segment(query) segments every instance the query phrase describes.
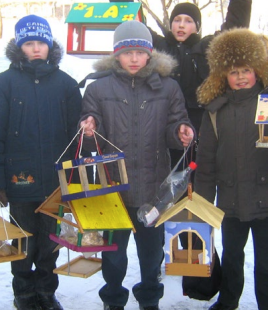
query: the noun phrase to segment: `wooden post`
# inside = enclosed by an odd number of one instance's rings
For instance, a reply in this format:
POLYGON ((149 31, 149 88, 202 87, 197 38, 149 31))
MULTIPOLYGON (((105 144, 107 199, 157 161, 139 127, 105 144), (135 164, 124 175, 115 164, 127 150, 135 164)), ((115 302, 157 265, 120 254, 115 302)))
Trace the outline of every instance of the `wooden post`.
POLYGON ((104 165, 103 163, 97 163, 97 168, 100 181, 101 184, 103 188, 109 187, 108 186, 105 172, 104 165))
POLYGON ((259 124, 259 132, 260 142, 264 142, 264 124, 259 124))
POLYGON ((192 264, 192 232, 188 232, 188 264, 192 264))
MULTIPOLYGON (((189 183, 188 186, 188 199, 191 200, 192 200, 192 183, 189 183)), ((188 213, 188 220, 192 220, 192 214, 189 210, 188 213)))
POLYGON ((120 175, 120 179, 122 184, 127 184, 128 182, 128 180, 126 168, 124 159, 120 159, 119 161, 118 159, 118 166, 120 175))
POLYGON ((108 234, 108 245, 112 245, 113 231, 114 230, 110 230, 108 234))
MULTIPOLYGON (((61 231, 61 225, 60 227, 61 223, 61 222, 58 218, 57 220, 56 233, 57 236, 59 236, 61 231)), ((63 217, 63 212, 64 206, 60 205, 59 206, 59 210, 58 215, 59 217, 63 217)))
POLYGON ((83 165, 79 165, 78 168, 81 184, 83 191, 87 191, 89 190, 89 186, 87 174, 86 167, 83 165))

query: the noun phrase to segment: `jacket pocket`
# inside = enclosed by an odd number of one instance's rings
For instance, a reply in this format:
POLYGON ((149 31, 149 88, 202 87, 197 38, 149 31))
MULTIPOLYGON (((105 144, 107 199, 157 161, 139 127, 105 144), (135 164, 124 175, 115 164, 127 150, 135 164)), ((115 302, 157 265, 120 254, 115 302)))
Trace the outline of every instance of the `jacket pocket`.
POLYGON ((234 186, 234 178, 233 173, 220 173, 217 175, 216 182, 217 186, 225 186, 230 187, 234 186))
POLYGON ((221 173, 217 175, 216 183, 217 187, 217 203, 220 208, 225 211, 229 210, 233 210, 235 206, 235 182, 233 173, 221 173))
POLYGON ((19 98, 14 98, 13 97, 12 102, 10 109, 10 122, 9 120, 10 126, 10 130, 9 134, 17 136, 19 136, 21 127, 22 125, 24 109, 24 101, 19 98))
POLYGON ((5 168, 6 169, 7 193, 9 197, 25 198, 31 196, 35 196, 40 183, 40 179, 37 175, 37 171, 36 162, 32 155, 27 155, 13 156, 7 156, 5 168))
POLYGON ((268 171, 266 170, 258 170, 257 173, 257 184, 256 188, 257 206, 258 208, 267 212, 268 208, 268 199, 267 195, 268 189, 268 171))

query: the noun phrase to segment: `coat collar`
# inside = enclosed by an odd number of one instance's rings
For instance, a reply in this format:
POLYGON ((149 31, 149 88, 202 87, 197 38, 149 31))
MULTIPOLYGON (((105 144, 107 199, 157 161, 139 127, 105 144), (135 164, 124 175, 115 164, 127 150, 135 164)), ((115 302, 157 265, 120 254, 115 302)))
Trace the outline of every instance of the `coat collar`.
MULTIPOLYGON (((6 56, 11 62, 13 67, 20 68, 21 68, 22 63, 28 62, 27 61, 26 55, 22 52, 21 48, 16 45, 14 39, 11 39, 8 44, 6 48, 6 56)), ((63 56, 63 48, 55 41, 53 41, 53 47, 50 49, 47 62, 48 63, 55 66, 58 66, 63 56)))
POLYGON ((246 101, 250 101, 251 98, 255 97, 260 93, 262 89, 262 86, 258 81, 252 88, 248 89, 242 89, 234 91, 229 88, 226 92, 226 93, 221 96, 216 98, 206 105, 205 108, 212 113, 216 112, 229 102, 234 102, 238 104, 241 102, 246 101))
POLYGON ((93 69, 95 69, 95 72, 89 74, 79 83, 79 87, 84 87, 87 79, 96 79, 114 74, 119 75, 123 77, 130 78, 149 79, 154 87, 157 85, 156 80, 156 75, 158 76, 165 77, 170 76, 173 69, 177 64, 176 60, 169 55, 163 52, 159 52, 153 49, 152 56, 147 65, 143 68, 135 75, 131 75, 125 70, 120 66, 120 64, 114 55, 110 55, 99 60, 93 65, 93 69))

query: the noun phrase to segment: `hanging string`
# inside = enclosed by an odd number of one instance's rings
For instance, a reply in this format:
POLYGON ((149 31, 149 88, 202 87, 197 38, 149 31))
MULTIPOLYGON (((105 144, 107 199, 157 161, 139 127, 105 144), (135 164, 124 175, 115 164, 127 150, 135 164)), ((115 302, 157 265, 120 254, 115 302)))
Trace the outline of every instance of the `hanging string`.
POLYGON ((120 152, 124 152, 121 150, 109 141, 106 139, 96 131, 95 130, 91 130, 94 132, 92 133, 95 133, 101 137, 101 138, 107 142, 116 149, 120 152))
MULTIPOLYGON (((97 132, 93 130, 91 131, 93 131, 93 135, 95 140, 96 145, 98 154, 101 155, 102 155, 102 151, 101 150, 95 134, 97 132)), ((104 168, 108 179, 110 185, 112 186, 113 184, 112 185, 112 180, 111 180, 109 172, 107 168, 106 164, 104 164, 104 168)), ((108 141, 105 139, 108 143, 110 141, 108 141)))
MULTIPOLYGON (((83 138, 83 134, 81 135, 80 136, 76 152, 75 157, 76 160, 79 155, 79 159, 81 157, 82 143, 83 138)), ((73 176, 74 168, 72 168, 71 171, 68 183, 69 186, 71 182, 73 176)), ((84 130, 83 131, 84 133, 84 130)))
POLYGON ((85 129, 84 126, 85 128, 85 124, 82 128, 82 134, 80 136, 80 145, 79 154, 79 158, 83 157, 81 156, 83 141, 85 129))
MULTIPOLYGON (((8 234, 7 230, 6 225, 3 214, 3 208, 5 207, 3 203, 0 201, 1 214, 3 221, 3 225, 6 237, 6 240, 9 240, 8 234)), ((4 242, 0 247, 1 249, 5 244, 4 242)))
POLYGON ((75 139, 77 137, 81 130, 83 130, 83 127, 81 127, 71 141, 60 156, 56 162, 57 165, 58 163, 62 157, 66 152, 75 139))
POLYGON ((185 158, 188 151, 189 147, 191 147, 191 143, 188 143, 190 144, 186 147, 184 147, 184 152, 182 156, 175 166, 174 167, 171 172, 175 172, 177 169, 180 163, 183 161, 183 171, 185 168, 185 158))

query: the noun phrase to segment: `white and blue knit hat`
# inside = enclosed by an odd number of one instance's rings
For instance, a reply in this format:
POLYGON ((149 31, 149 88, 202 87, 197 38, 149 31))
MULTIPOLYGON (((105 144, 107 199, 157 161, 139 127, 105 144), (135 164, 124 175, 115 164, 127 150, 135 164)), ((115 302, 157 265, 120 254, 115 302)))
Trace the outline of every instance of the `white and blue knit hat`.
POLYGON ((47 20, 41 17, 34 15, 29 15, 22 18, 16 23, 15 28, 15 41, 17 46, 21 48, 22 44, 28 41, 41 41, 45 43, 50 47, 48 48, 52 48, 53 44, 53 38, 50 26, 47 21, 47 20))
POLYGON ((152 37, 147 27, 143 23, 138 21, 133 20, 124 22, 118 26, 115 30, 114 35, 114 55, 116 56, 124 52, 132 50, 141 50, 147 52, 151 57, 153 46, 152 41, 152 37))

